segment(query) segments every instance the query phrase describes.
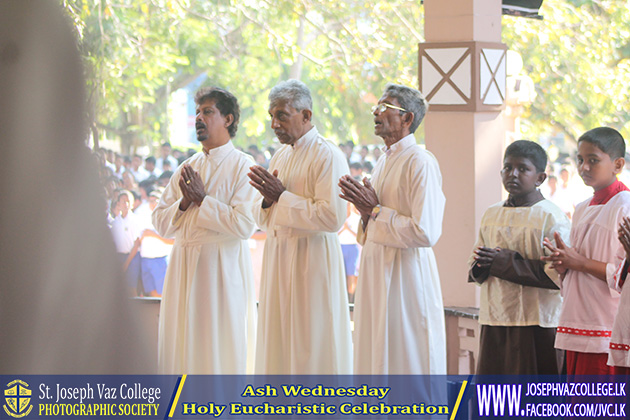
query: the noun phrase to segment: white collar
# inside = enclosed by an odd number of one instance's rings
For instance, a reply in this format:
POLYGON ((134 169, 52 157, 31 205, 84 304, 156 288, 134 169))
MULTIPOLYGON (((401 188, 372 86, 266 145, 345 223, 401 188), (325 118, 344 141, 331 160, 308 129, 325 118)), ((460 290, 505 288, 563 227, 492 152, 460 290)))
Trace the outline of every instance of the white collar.
POLYGON ((404 137, 389 147, 390 148, 384 147, 382 149, 383 151, 388 157, 401 151, 412 145, 417 143, 414 135, 415 134, 411 133, 404 137))

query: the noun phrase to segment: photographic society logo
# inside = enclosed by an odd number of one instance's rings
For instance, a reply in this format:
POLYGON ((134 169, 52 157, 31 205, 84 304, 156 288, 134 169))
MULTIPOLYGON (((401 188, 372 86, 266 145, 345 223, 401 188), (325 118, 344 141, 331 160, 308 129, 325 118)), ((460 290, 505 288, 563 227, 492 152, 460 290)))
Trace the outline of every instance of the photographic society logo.
POLYGON ((9 416, 16 418, 20 418, 29 414, 32 409, 31 400, 32 391, 27 383, 18 379, 8 383, 4 392, 5 402, 4 409, 9 416))

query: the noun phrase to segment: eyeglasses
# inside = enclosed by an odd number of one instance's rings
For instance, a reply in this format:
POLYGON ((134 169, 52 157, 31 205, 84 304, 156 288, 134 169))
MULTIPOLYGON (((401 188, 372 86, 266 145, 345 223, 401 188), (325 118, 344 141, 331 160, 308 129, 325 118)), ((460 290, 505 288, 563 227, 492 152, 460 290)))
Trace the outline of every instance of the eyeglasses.
POLYGON ((385 112, 387 108, 389 108, 405 112, 410 112, 404 109, 387 103, 383 103, 375 105, 371 108, 371 112, 373 115, 373 113, 378 110, 380 114, 381 113, 385 112))

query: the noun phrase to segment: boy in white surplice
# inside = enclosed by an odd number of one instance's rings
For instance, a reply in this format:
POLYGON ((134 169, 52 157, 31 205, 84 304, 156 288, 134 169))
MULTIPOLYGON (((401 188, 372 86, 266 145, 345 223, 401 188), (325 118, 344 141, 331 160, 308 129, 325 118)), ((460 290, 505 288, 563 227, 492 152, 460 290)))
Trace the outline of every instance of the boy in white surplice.
POLYGON ((470 260, 469 280, 481 284, 481 297, 479 321, 481 325, 480 350, 476 374, 559 374, 554 342, 561 309, 560 283, 557 272, 539 259, 544 253, 544 237, 552 237, 556 232, 568 241, 570 226, 568 218, 558 206, 543 197, 538 188, 544 182, 547 157, 543 148, 532 141, 521 140, 513 142, 506 150, 501 174, 504 187, 509 194, 508 199, 491 206, 483 215, 478 239, 470 260))

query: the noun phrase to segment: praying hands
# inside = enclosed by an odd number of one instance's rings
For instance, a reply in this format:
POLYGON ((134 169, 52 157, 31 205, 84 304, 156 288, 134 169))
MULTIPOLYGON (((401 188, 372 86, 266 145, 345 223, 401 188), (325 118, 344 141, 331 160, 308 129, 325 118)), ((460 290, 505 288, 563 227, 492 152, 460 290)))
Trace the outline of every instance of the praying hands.
POLYGON ((542 257, 540 260, 551 263, 551 267, 555 269, 559 274, 563 275, 569 270, 573 270, 583 272, 591 275, 603 281, 606 281, 606 263, 590 259, 583 256, 574 248, 570 247, 563 241, 558 232, 554 232, 554 238, 557 245, 556 247, 548 238, 544 238, 543 242, 543 246, 551 252, 551 255, 542 257))
POLYGON ((259 191, 264 198, 263 200, 262 207, 265 208, 270 207, 271 205, 279 200, 280 196, 286 189, 282 183, 278 178, 278 169, 274 170, 273 174, 269 173, 264 167, 258 165, 250 167, 250 172, 247 174, 250 179, 250 184, 259 191))
POLYGON ((185 164, 182 168, 181 175, 179 182, 179 186, 183 195, 179 208, 183 211, 187 210, 192 203, 194 203, 200 207, 206 195, 203 183, 199 174, 189 165, 185 164))
POLYGON ((340 197, 343 199, 353 203, 361 215, 363 221, 363 225, 366 226, 370 216, 374 207, 378 205, 379 201, 375 191, 368 178, 363 178, 363 185, 350 176, 346 175, 340 178, 339 183, 341 191, 340 197))
POLYGON ((550 262, 551 264, 551 268, 555 269, 560 274, 565 274, 568 269, 577 269, 581 255, 572 248, 567 246, 557 232, 554 232, 554 238, 557 245, 556 247, 548 238, 544 237, 543 246, 551 252, 551 255, 541 257, 541 261, 550 262))

